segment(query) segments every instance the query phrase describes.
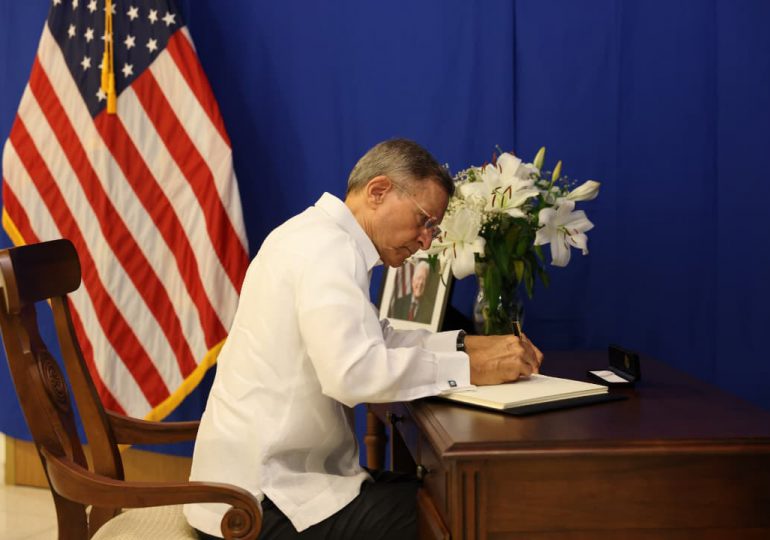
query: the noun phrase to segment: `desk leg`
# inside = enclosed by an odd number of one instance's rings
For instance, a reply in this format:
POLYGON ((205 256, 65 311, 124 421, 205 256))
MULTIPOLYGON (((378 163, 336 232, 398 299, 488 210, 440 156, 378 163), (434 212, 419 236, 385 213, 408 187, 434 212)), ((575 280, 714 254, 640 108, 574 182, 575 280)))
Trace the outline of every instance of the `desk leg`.
POLYGON ((384 469, 385 463, 385 449, 386 437, 384 424, 371 409, 367 408, 367 427, 364 441, 367 451, 367 466, 371 469, 384 469))

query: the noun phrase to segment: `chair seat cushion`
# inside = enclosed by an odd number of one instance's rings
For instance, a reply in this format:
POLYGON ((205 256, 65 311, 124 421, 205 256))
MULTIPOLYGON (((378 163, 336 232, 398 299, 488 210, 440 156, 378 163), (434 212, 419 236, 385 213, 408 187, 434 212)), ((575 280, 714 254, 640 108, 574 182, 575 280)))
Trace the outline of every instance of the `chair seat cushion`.
POLYGON ((182 505, 131 509, 126 510, 103 525, 90 540, 148 540, 152 539, 175 540, 197 540, 198 536, 186 520, 182 511, 182 505))

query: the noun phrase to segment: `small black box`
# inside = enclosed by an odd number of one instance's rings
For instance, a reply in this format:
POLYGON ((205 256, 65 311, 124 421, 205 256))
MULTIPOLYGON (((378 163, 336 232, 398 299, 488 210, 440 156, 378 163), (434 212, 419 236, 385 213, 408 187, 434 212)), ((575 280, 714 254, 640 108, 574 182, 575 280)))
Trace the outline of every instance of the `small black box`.
POLYGON ((615 345, 608 346, 609 364, 608 368, 600 370, 588 370, 588 376, 606 386, 633 386, 635 382, 641 379, 641 372, 639 358, 638 354, 615 345))

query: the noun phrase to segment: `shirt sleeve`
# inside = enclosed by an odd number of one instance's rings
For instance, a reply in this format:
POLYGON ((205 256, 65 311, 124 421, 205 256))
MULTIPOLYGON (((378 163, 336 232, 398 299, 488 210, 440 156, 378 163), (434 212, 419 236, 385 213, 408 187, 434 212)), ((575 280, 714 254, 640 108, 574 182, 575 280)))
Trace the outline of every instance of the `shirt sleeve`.
POLYGON ((335 261, 338 265, 317 265, 305 271, 297 291, 297 308, 299 328, 309 358, 314 368, 324 394, 350 406, 365 402, 406 401, 442 393, 453 388, 470 385, 469 361, 466 354, 455 350, 456 333, 435 334, 425 331, 399 332, 381 326, 376 310, 369 300, 366 272, 359 269, 352 250, 335 250, 334 256, 348 259, 335 261))
POLYGON ((426 330, 421 329, 413 330, 401 330, 393 328, 387 319, 382 319, 380 323, 386 345, 390 347, 419 346, 432 351, 441 352, 451 352, 456 351, 458 330, 436 333, 426 330))

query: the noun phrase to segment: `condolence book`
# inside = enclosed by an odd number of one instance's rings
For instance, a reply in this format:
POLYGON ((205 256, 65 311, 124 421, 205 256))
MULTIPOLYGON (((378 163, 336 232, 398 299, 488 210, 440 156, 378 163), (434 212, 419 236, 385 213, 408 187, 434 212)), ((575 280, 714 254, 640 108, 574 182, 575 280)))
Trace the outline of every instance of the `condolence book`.
POLYGON ((476 387, 472 389, 441 395, 442 398, 479 407, 497 410, 511 414, 523 414, 617 399, 624 399, 622 395, 609 394, 607 386, 575 380, 553 377, 539 374, 535 374, 527 378, 511 383, 476 387))

